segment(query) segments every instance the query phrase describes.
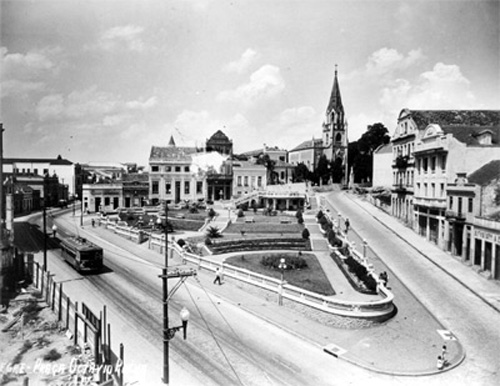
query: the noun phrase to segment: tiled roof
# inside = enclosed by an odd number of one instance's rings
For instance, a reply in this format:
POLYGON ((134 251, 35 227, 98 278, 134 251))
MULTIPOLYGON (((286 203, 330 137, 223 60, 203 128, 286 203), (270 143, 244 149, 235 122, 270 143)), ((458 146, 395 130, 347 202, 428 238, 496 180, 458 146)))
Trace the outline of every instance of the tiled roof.
POLYGON ((468 182, 476 184, 482 186, 489 184, 493 180, 500 179, 500 158, 499 160, 495 160, 488 163, 484 165, 480 168, 472 173, 468 177, 468 182))
POLYGON ((492 146, 500 146, 500 125, 494 126, 482 126, 442 125, 441 128, 445 134, 452 134, 454 138, 463 143, 469 146, 480 146, 478 139, 480 134, 486 131, 490 131, 492 136, 492 146))
POLYGON ((442 126, 483 126, 496 126, 500 125, 500 110, 410 110, 411 116, 417 125, 419 129, 425 129, 426 126, 433 123, 442 126))
POLYGON ((291 150, 289 151, 291 152, 303 150, 307 149, 316 148, 322 147, 323 142, 322 139, 315 139, 313 140, 305 141, 300 144, 291 150))
POLYGON ((195 147, 180 147, 174 146, 164 147, 160 147, 152 146, 149 161, 191 161, 191 155, 197 153, 198 149, 195 147))
POLYGON ((149 181, 149 174, 147 173, 126 173, 122 175, 121 178, 124 182, 139 181, 145 182, 143 181, 149 181))

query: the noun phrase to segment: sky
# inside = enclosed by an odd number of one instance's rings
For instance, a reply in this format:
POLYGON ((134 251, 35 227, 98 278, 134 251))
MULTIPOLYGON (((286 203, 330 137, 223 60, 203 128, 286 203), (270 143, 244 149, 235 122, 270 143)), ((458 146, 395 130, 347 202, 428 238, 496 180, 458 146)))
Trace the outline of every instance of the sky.
POLYGON ((151 146, 166 146, 172 135, 178 146, 202 146, 211 135, 220 129, 232 140, 235 154, 258 149, 265 144, 290 150, 304 141, 320 137, 336 66, 348 127, 349 141, 357 140, 371 124, 381 122, 393 133, 401 109, 500 109, 500 1, 496 1, 296 0, 103 0, 96 1, 74 0, 0 1, 1 101, 1 121, 4 127, 3 148, 5 157, 32 158, 54 158, 59 155, 73 162, 133 162, 147 166, 151 146))

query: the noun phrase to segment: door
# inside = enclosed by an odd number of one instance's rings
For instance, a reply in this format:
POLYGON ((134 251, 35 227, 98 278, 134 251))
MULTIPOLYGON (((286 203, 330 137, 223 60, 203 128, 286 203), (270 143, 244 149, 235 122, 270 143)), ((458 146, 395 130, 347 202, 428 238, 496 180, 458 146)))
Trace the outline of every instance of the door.
POLYGON ((175 184, 174 201, 176 203, 178 203, 180 201, 181 193, 181 181, 176 181, 175 184))

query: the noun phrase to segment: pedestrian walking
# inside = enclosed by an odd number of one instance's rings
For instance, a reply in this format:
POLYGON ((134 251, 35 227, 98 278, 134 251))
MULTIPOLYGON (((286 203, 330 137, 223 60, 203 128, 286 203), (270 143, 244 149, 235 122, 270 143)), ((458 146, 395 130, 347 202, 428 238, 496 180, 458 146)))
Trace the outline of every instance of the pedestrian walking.
POLYGON ((91 221, 92 227, 95 227, 95 220, 93 217, 91 221))
POLYGON ((345 233, 347 234, 349 230, 350 226, 350 223, 348 218, 346 218, 345 223, 345 233))
POLYGON ((216 276, 213 283, 214 284, 218 283, 219 285, 223 284, 221 282, 221 280, 222 275, 219 268, 217 268, 216 271, 216 276))
POLYGON ((438 370, 442 370, 444 367, 444 361, 442 357, 440 356, 438 356, 437 361, 437 368, 438 370))
POLYGON ((52 227, 52 231, 53 237, 54 238, 56 237, 57 229, 57 227, 55 223, 52 227))

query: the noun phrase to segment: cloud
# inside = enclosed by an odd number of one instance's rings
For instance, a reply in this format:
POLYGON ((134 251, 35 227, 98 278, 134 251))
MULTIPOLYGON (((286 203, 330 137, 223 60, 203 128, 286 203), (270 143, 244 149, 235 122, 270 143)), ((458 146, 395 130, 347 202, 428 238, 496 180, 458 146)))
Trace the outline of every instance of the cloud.
POLYGON ((424 61, 425 57, 421 49, 411 50, 406 56, 400 53, 395 49, 384 47, 372 53, 369 57, 364 67, 353 71, 344 76, 344 81, 361 82, 372 84, 382 84, 388 80, 401 75, 401 74, 424 61))
POLYGON ((369 76, 380 75, 390 73, 398 70, 405 69, 421 61, 424 57, 420 49, 410 51, 407 56, 400 54, 397 50, 388 48, 381 48, 370 56, 366 65, 366 74, 369 76))
POLYGON ((142 100, 136 101, 131 101, 127 102, 126 106, 132 109, 145 110, 155 107, 158 103, 158 99, 154 96, 152 97, 151 97, 145 101, 140 101, 142 100))
POLYGON ((80 121, 99 122, 104 126, 108 127, 115 126, 129 120, 133 120, 135 116, 143 116, 140 113, 147 109, 153 108, 158 102, 155 96, 149 98, 145 100, 141 98, 137 100, 125 101, 112 93, 98 90, 96 85, 82 91, 74 91, 66 96, 59 94, 52 94, 44 96, 38 103, 36 107, 36 112, 39 120, 43 122, 50 122, 68 121, 73 122, 80 121))
POLYGON ((34 51, 30 51, 25 54, 19 53, 8 53, 7 47, 1 47, 0 50, 1 55, 0 70, 1 71, 2 97, 13 96, 26 96, 33 92, 43 90, 46 86, 45 79, 50 75, 56 72, 58 68, 53 60, 49 58, 49 54, 55 54, 60 51, 57 49, 49 49, 34 51))
POLYGON ((140 36, 144 30, 141 26, 127 25, 125 26, 121 26, 113 27, 105 31, 101 36, 97 44, 99 48, 109 51, 120 49, 126 49, 132 51, 142 51, 146 48, 140 36))
POLYGON ((241 56, 238 60, 231 62, 224 66, 224 70, 228 72, 234 72, 240 74, 244 72, 255 62, 259 55, 254 49, 248 48, 241 56))
POLYGON ((285 89, 285 83, 280 70, 278 67, 269 64, 263 66, 258 70, 251 74, 249 82, 240 86, 234 90, 227 90, 220 93, 217 98, 222 101, 240 102, 246 105, 252 105, 260 101, 263 101, 274 97, 280 94, 285 89))
POLYGON ((404 79, 397 79, 393 84, 382 89, 380 102, 382 106, 387 109, 396 106, 398 110, 404 107, 412 109, 455 109, 480 108, 473 93, 470 91, 470 81, 462 74, 459 66, 452 64, 437 63, 431 71, 427 71, 422 73, 414 83, 404 79))

